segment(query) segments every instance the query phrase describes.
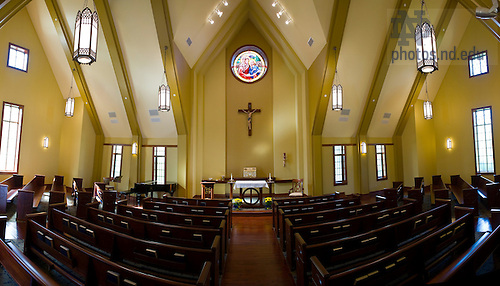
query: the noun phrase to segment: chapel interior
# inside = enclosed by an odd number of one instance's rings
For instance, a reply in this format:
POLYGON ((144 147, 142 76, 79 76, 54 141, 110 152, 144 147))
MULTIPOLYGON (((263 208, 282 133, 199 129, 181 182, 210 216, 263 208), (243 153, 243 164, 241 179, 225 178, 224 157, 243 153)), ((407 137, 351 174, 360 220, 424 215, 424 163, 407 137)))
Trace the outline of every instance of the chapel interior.
MULTIPOLYGON (((394 285, 418 284, 453 285, 437 282, 458 258, 486 240, 472 257, 484 256, 473 274, 463 271, 468 279, 500 278, 500 257, 497 248, 500 244, 500 176, 496 176, 495 135, 500 133, 498 91, 500 87, 500 23, 497 0, 41 0, 0 0, 0 102, 3 106, 0 133, 0 183, 21 175, 20 195, 10 197, 11 187, 0 188, 0 219, 4 241, 25 246, 23 252, 44 270, 48 260, 38 261, 33 256, 36 227, 56 227, 55 219, 69 214, 78 218, 78 192, 87 190, 94 208, 105 211, 111 194, 111 212, 119 215, 118 204, 130 214, 151 204, 170 204, 169 197, 197 201, 190 214, 224 206, 229 212, 218 258, 206 268, 207 283, 186 279, 193 267, 185 267, 180 277, 164 284, 171 272, 158 274, 164 285, 317 285, 321 275, 327 285, 381 285, 384 278, 376 269, 348 280, 338 268, 316 266, 329 260, 318 254, 300 264, 299 248, 285 243, 299 243, 295 234, 288 235, 286 225, 286 203, 301 205, 300 198, 323 198, 362 206, 384 202, 384 209, 415 206, 413 218, 424 212, 434 212, 426 218, 439 216, 438 209, 445 205, 443 228, 471 222, 470 238, 457 237, 438 253, 451 254, 435 272, 428 271, 422 276, 403 275, 394 285), (98 14, 96 53, 88 65, 75 60, 75 17, 86 7, 98 14), (415 31, 426 22, 433 28, 435 48, 421 44, 420 49, 433 49, 436 56, 420 65, 415 31), (37 193, 25 200, 22 187, 42 180, 38 206, 30 207, 37 193), (51 207, 55 182, 61 183, 64 203, 61 214, 51 207), (241 51, 255 51, 259 56, 242 71, 241 51), (12 133, 11 111, 22 112, 17 133, 12 133), (14 51, 27 57, 25 67, 12 66, 14 51), (161 86, 168 87, 169 98, 161 98, 161 86), (66 111, 68 101, 72 103, 71 116, 66 111), (334 91, 341 86, 340 99, 334 91)), ((86 281, 77 275, 68 280, 56 264, 43 272, 60 284, 146 285, 143 279, 110 271, 86 281)), ((13 262, 2 257, 3 284, 17 279, 4 264, 13 262)), ((442 229, 435 228, 419 234, 422 246, 442 229)), ((383 255, 395 255, 404 248, 400 244, 383 255)), ((93 208, 84 206, 82 226, 93 208)), ((356 267, 375 267, 375 257, 369 265, 356 262, 356 267)), ((408 242, 408 248, 417 249, 418 243, 408 242)), ((337 208, 329 205, 322 212, 337 208)))

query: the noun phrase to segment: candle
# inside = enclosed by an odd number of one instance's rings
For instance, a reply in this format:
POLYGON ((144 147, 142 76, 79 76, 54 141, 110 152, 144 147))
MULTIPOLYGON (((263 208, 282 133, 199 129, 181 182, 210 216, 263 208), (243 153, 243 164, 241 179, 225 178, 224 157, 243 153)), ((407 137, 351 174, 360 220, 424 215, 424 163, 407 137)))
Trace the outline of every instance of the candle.
POLYGON ((271 174, 270 172, 269 174, 269 180, 271 180, 272 179, 271 174))
POLYGON ((231 172, 231 180, 233 180, 233 176, 231 172))

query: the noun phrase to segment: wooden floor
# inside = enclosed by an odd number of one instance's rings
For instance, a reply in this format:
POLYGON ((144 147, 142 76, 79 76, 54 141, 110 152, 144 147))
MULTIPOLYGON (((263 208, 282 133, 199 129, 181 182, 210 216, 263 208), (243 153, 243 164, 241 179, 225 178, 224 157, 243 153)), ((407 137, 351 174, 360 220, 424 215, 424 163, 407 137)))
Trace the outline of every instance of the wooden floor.
POLYGON ((272 215, 253 216, 249 215, 233 215, 233 228, 227 260, 226 268, 222 278, 222 285, 294 285, 294 281, 292 276, 286 265, 284 258, 272 229, 272 215))

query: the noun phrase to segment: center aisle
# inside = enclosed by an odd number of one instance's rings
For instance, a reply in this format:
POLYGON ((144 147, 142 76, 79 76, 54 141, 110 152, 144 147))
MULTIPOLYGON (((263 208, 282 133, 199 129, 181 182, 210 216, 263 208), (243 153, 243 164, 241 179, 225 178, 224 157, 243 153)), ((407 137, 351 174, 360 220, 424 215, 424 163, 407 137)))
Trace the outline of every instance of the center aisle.
POLYGON ((294 281, 285 261, 272 228, 272 215, 233 215, 233 228, 231 236, 226 268, 221 283, 223 285, 284 285, 288 286, 294 285, 294 281))

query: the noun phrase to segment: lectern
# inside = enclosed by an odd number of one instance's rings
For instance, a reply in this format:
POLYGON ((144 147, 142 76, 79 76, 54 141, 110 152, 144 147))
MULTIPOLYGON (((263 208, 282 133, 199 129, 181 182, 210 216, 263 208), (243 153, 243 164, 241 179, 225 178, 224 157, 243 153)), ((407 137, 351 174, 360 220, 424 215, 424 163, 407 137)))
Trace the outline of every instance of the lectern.
POLYGON ((207 181, 202 181, 201 184, 202 189, 201 191, 201 195, 202 199, 213 199, 214 197, 214 192, 215 182, 207 181))

